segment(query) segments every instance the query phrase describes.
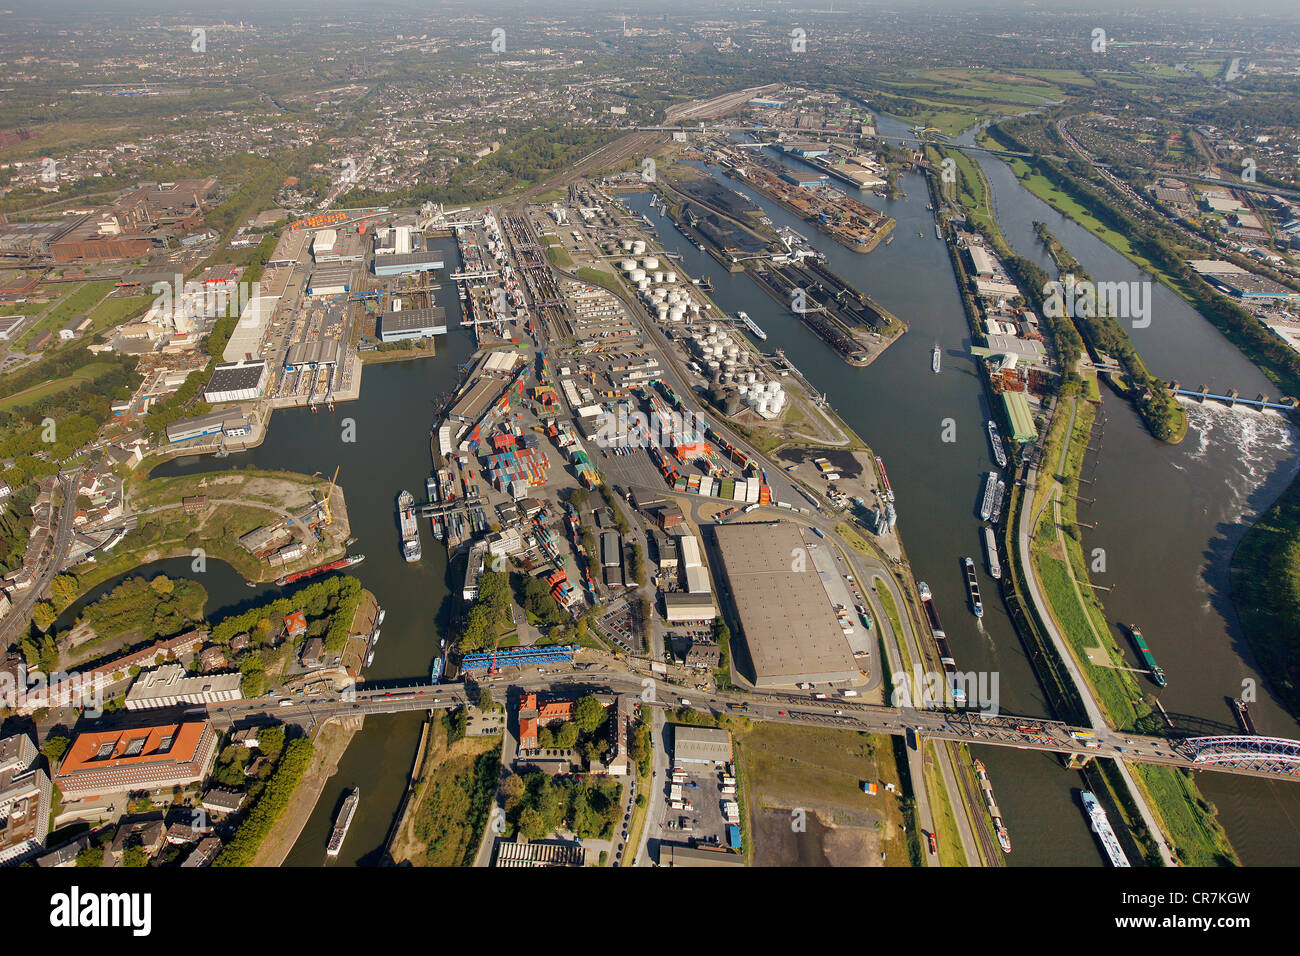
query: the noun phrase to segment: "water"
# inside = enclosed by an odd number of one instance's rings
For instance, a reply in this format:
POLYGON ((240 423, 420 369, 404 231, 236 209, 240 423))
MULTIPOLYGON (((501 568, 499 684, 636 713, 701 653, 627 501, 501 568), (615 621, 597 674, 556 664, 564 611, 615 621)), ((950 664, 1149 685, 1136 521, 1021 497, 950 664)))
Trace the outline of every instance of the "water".
MULTIPOLYGON (((1094 484, 1086 487, 1097 503, 1081 510, 1081 519, 1098 527, 1083 530, 1084 550, 1105 549, 1107 572, 1093 576, 1098 583, 1116 588, 1104 596, 1110 620, 1137 622, 1170 681, 1159 697, 1181 728, 1200 733, 1234 733, 1238 729, 1227 699, 1241 695, 1244 681, 1254 681, 1260 699, 1250 707, 1259 733, 1295 738, 1295 721, 1272 698, 1253 661, 1231 603, 1227 575, 1232 552, 1249 526, 1269 507, 1300 469, 1300 448, 1294 428, 1281 415, 1185 402, 1190 431, 1176 448, 1152 440, 1130 407, 1103 389, 1106 421, 1094 484)), ((1155 283, 1150 327, 1129 330, 1142 357, 1157 377, 1238 390, 1243 396, 1278 390, 1218 330, 1168 289, 1155 283)), ((1223 823, 1243 862, 1252 865, 1292 864, 1300 853, 1300 788, 1246 778, 1203 772, 1197 782, 1207 798, 1220 808, 1223 823)), ((1006 164, 991 155, 975 154, 991 185, 1000 228, 1015 251, 1051 270, 1050 259, 1032 231, 1034 220, 1043 221, 1097 281, 1140 280, 1141 272, 1111 248, 1024 189, 1006 164)))
MULTIPOLYGON (((711 276, 714 300, 729 313, 744 309, 769 334, 764 349, 781 347, 858 434, 885 460, 897 498, 900 532, 916 577, 931 586, 960 670, 998 672, 1001 708, 1007 712, 1046 716, 1050 711, 998 595, 997 584, 984 573, 977 512, 984 473, 993 468, 985 431, 989 411, 969 348, 969 333, 945 244, 935 238, 924 178, 910 174, 903 178, 904 199, 870 201, 896 219, 895 241, 865 256, 851 252, 745 186, 714 169, 715 179, 755 201, 776 226, 789 225, 826 254, 830 268, 909 324, 909 331, 867 369, 850 368, 797 318, 744 275, 732 275, 682 237, 668 220, 651 215, 668 250, 681 254, 683 269, 694 277, 711 276), (968 609, 961 558, 976 558, 986 613, 979 625, 968 609), (941 374, 931 372, 931 351, 936 342, 944 352, 941 374), (955 423, 956 443, 941 441, 946 418, 955 423)), ((1073 796, 1083 778, 1062 768, 1054 758, 1003 748, 980 748, 1011 830, 1014 851, 1007 860, 1014 865, 1103 865, 1100 853, 1073 796)), ((627 202, 640 213, 648 210, 649 196, 633 195, 627 202)), ((798 167, 797 161, 779 155, 779 160, 798 167)))
MULTIPOLYGON (((426 675, 449 620, 450 594, 445 548, 433 539, 427 521, 420 520, 424 560, 409 565, 401 558, 395 499, 403 487, 424 501, 425 479, 431 472, 429 436, 438 396, 456 387, 459 366, 474 352, 472 337, 459 329, 460 309, 450 282, 438 296, 453 331, 437 340, 436 357, 365 367, 360 400, 336 405, 334 414, 296 409, 275 411, 266 442, 259 447, 223 460, 190 457, 167 463, 154 472, 162 476, 245 466, 332 475, 338 465, 353 535, 358 539, 349 552, 366 554, 366 561, 347 570, 373 592, 387 612, 373 665, 365 670, 367 680, 426 675), (355 422, 355 442, 342 441, 346 420, 355 422)), ((285 865, 320 865, 326 862, 325 848, 332 819, 344 790, 360 785, 362 796, 341 854, 330 865, 376 864, 406 784, 420 735, 421 715, 372 717, 351 742, 285 865)), ((445 243, 449 263, 456 260, 453 244, 445 243)), ((278 589, 271 587, 257 594, 273 595, 278 589)), ((239 586, 246 596, 256 593, 239 586)))

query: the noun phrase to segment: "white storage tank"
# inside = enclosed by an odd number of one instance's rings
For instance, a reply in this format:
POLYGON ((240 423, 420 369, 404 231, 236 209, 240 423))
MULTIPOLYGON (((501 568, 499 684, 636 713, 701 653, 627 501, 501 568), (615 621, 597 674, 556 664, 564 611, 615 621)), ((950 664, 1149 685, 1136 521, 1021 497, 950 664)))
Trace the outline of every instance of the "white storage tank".
POLYGON ((632 244, 631 251, 636 255, 643 255, 646 249, 646 243, 642 240, 635 240, 632 244))
MULTIPOLYGON (((659 261, 656 257, 651 256, 643 258, 642 262, 642 267, 649 271, 659 269, 660 265, 659 261)), ((644 251, 644 243, 639 243, 643 247, 641 251, 644 251)))
POLYGON ((685 315, 685 309, 679 305, 675 305, 670 307, 669 311, 670 317, 673 321, 681 321, 685 315))
POLYGON ((666 283, 673 284, 677 282, 677 274, 673 271, 667 271, 665 274, 665 278, 664 280, 666 283))
POLYGON ((657 308, 657 313, 659 321, 663 321, 669 316, 669 310, 666 305, 660 304, 657 308))
POLYGON ((626 258, 621 261, 620 265, 624 272, 630 273, 637 268, 636 260, 631 258, 626 258))
POLYGON ((629 277, 633 282, 638 283, 646 279, 646 274, 644 270, 639 268, 635 268, 629 273, 629 277))
POLYGON ((634 250, 634 244, 633 240, 627 239, 623 239, 621 245, 622 249, 625 251, 630 252, 634 250))

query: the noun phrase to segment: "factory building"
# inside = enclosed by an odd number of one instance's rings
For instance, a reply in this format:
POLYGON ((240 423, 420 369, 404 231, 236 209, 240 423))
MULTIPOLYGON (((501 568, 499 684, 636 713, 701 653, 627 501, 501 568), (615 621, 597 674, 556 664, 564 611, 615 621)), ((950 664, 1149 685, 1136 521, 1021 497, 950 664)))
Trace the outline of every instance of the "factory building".
POLYGON ((230 363, 245 361, 254 361, 260 358, 264 338, 277 301, 274 297, 255 296, 247 302, 222 354, 223 362, 230 363))
POLYGON ((754 684, 761 687, 788 686, 804 682, 849 681, 861 674, 798 526, 785 522, 720 525, 713 529, 723 569, 730 586, 733 608, 752 663, 754 684))
POLYGON ((447 331, 445 310, 439 306, 384 313, 380 320, 379 336, 381 341, 385 342, 416 339, 445 334, 447 331))
POLYGON ((335 295, 349 292, 352 279, 352 268, 344 266, 332 266, 314 269, 306 287, 306 295, 313 296, 335 295))
POLYGON ((679 764, 685 763, 718 765, 728 763, 733 759, 731 734, 725 729, 702 727, 680 724, 673 727, 674 743, 674 763, 679 764))
POLYGON ((236 362, 223 364, 216 367, 203 393, 204 401, 213 404, 253 400, 261 397, 268 377, 268 367, 266 362, 261 360, 246 362, 236 362))

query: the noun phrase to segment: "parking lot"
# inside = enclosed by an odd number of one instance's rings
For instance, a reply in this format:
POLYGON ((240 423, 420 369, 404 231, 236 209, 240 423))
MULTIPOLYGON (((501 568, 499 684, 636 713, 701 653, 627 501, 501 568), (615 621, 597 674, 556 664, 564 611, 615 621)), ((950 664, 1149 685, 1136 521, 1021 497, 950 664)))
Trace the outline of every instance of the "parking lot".
POLYGON ((675 782, 681 782, 682 802, 689 804, 689 808, 683 809, 666 806, 658 834, 661 839, 671 842, 692 842, 702 845, 727 845, 726 834, 727 822, 722 811, 722 801, 736 799, 735 795, 722 795, 722 769, 703 764, 684 764, 673 769, 684 771, 684 776, 670 774, 663 793, 656 796, 668 803, 671 790, 675 782))

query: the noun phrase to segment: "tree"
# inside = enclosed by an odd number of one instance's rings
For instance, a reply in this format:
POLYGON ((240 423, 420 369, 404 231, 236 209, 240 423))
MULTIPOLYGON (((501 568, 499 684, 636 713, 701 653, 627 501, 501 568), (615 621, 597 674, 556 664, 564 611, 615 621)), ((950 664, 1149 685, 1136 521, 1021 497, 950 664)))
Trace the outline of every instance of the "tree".
POLYGON ((33 609, 33 621, 39 630, 43 631, 47 631, 57 618, 57 614, 53 605, 45 601, 41 601, 36 604, 33 609))
POLYGON ((510 812, 518 805, 525 795, 526 789, 522 776, 513 773, 501 783, 501 791, 504 798, 506 811, 510 812))
POLYGON ((137 845, 133 845, 126 848, 123 854, 123 865, 127 867, 148 867, 149 859, 143 848, 137 845))
POLYGON ((520 814, 518 822, 518 829, 529 841, 542 840, 550 830, 542 813, 532 807, 524 809, 520 814))
POLYGON ((72 740, 67 736, 61 735, 56 736, 52 735, 40 746, 40 752, 45 756, 51 767, 55 767, 66 753, 72 740))
POLYGON ((485 712, 493 711, 495 704, 491 690, 486 687, 482 687, 479 692, 478 699, 478 705, 480 709, 485 712))
POLYGON ((174 590, 174 583, 171 579, 164 575, 159 575, 148 582, 151 589, 160 596, 170 596, 174 590))
POLYGON ((567 750, 573 748, 577 742, 579 737, 579 730, 577 724, 570 721, 563 724, 558 730, 555 735, 555 747, 567 750))
POLYGON ((590 734, 605 723, 607 719, 605 709, 594 695, 588 695, 578 700, 574 708, 574 721, 582 734, 590 734))
POLYGON ((78 852, 75 862, 75 867, 94 868, 102 867, 103 862, 103 848, 96 846, 90 846, 78 852))

